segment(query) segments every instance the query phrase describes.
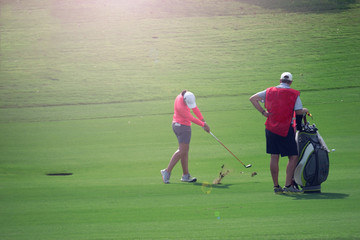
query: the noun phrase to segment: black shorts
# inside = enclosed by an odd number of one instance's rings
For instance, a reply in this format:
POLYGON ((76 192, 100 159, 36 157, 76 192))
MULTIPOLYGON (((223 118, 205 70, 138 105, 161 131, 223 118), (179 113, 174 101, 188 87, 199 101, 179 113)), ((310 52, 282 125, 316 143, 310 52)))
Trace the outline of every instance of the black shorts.
POLYGON ((269 154, 280 154, 282 158, 283 157, 288 156, 298 155, 298 151, 297 146, 295 139, 295 135, 294 128, 290 126, 288 134, 285 138, 272 132, 266 129, 265 128, 266 138, 266 152, 269 154))

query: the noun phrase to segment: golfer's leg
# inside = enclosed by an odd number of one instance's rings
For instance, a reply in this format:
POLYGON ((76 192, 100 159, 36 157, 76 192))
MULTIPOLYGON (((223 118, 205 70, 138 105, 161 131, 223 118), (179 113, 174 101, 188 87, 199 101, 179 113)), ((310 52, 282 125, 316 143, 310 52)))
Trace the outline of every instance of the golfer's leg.
POLYGON ((271 154, 270 167, 270 169, 274 185, 274 186, 278 186, 279 185, 278 181, 279 169, 279 155, 277 154, 271 154))
POLYGON ((292 184, 292 182, 294 174, 295 169, 298 161, 298 155, 288 156, 289 160, 287 165, 286 174, 286 186, 288 186, 292 184))
POLYGON ((179 148, 177 151, 176 150, 172 157, 168 165, 167 169, 166 169, 168 173, 171 173, 172 170, 179 160, 180 160, 181 156, 180 147, 179 148))
POLYGON ((181 154, 181 162, 183 171, 183 175, 187 174, 189 173, 188 166, 188 158, 189 148, 189 144, 187 144, 181 143, 179 147, 181 154))

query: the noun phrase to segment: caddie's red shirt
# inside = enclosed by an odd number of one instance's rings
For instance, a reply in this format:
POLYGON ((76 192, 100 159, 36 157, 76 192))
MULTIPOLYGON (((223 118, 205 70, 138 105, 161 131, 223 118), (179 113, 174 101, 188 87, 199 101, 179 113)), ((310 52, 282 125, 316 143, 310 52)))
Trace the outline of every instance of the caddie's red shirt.
POLYGON ((266 94, 265 107, 270 114, 265 123, 266 129, 278 135, 285 137, 287 136, 291 123, 293 116, 295 103, 297 98, 300 94, 300 92, 296 90, 289 88, 281 88, 271 87, 266 90, 266 94))

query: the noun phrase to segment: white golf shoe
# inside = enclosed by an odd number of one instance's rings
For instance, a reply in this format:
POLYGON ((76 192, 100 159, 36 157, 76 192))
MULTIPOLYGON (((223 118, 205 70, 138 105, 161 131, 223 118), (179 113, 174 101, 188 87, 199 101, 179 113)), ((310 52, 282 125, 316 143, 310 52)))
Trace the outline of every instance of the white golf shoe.
POLYGON ((198 180, 194 177, 193 176, 192 178, 190 174, 186 174, 182 176, 181 181, 184 182, 195 182, 198 180))
POLYGON ((160 171, 162 176, 163 181, 165 184, 169 184, 170 182, 169 183, 170 175, 167 171, 168 170, 164 169, 160 171))

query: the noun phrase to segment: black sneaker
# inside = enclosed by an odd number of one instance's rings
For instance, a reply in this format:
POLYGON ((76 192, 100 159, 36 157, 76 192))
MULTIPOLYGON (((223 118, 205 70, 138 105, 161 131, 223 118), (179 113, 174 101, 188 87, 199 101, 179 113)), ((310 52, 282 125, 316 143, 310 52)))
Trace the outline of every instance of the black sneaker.
POLYGON ((295 187, 291 185, 290 187, 285 187, 283 188, 283 192, 287 194, 296 194, 303 193, 303 191, 298 189, 295 187))
POLYGON ((282 188, 279 186, 275 186, 274 189, 274 193, 277 194, 282 194, 283 192, 283 188, 282 188))

